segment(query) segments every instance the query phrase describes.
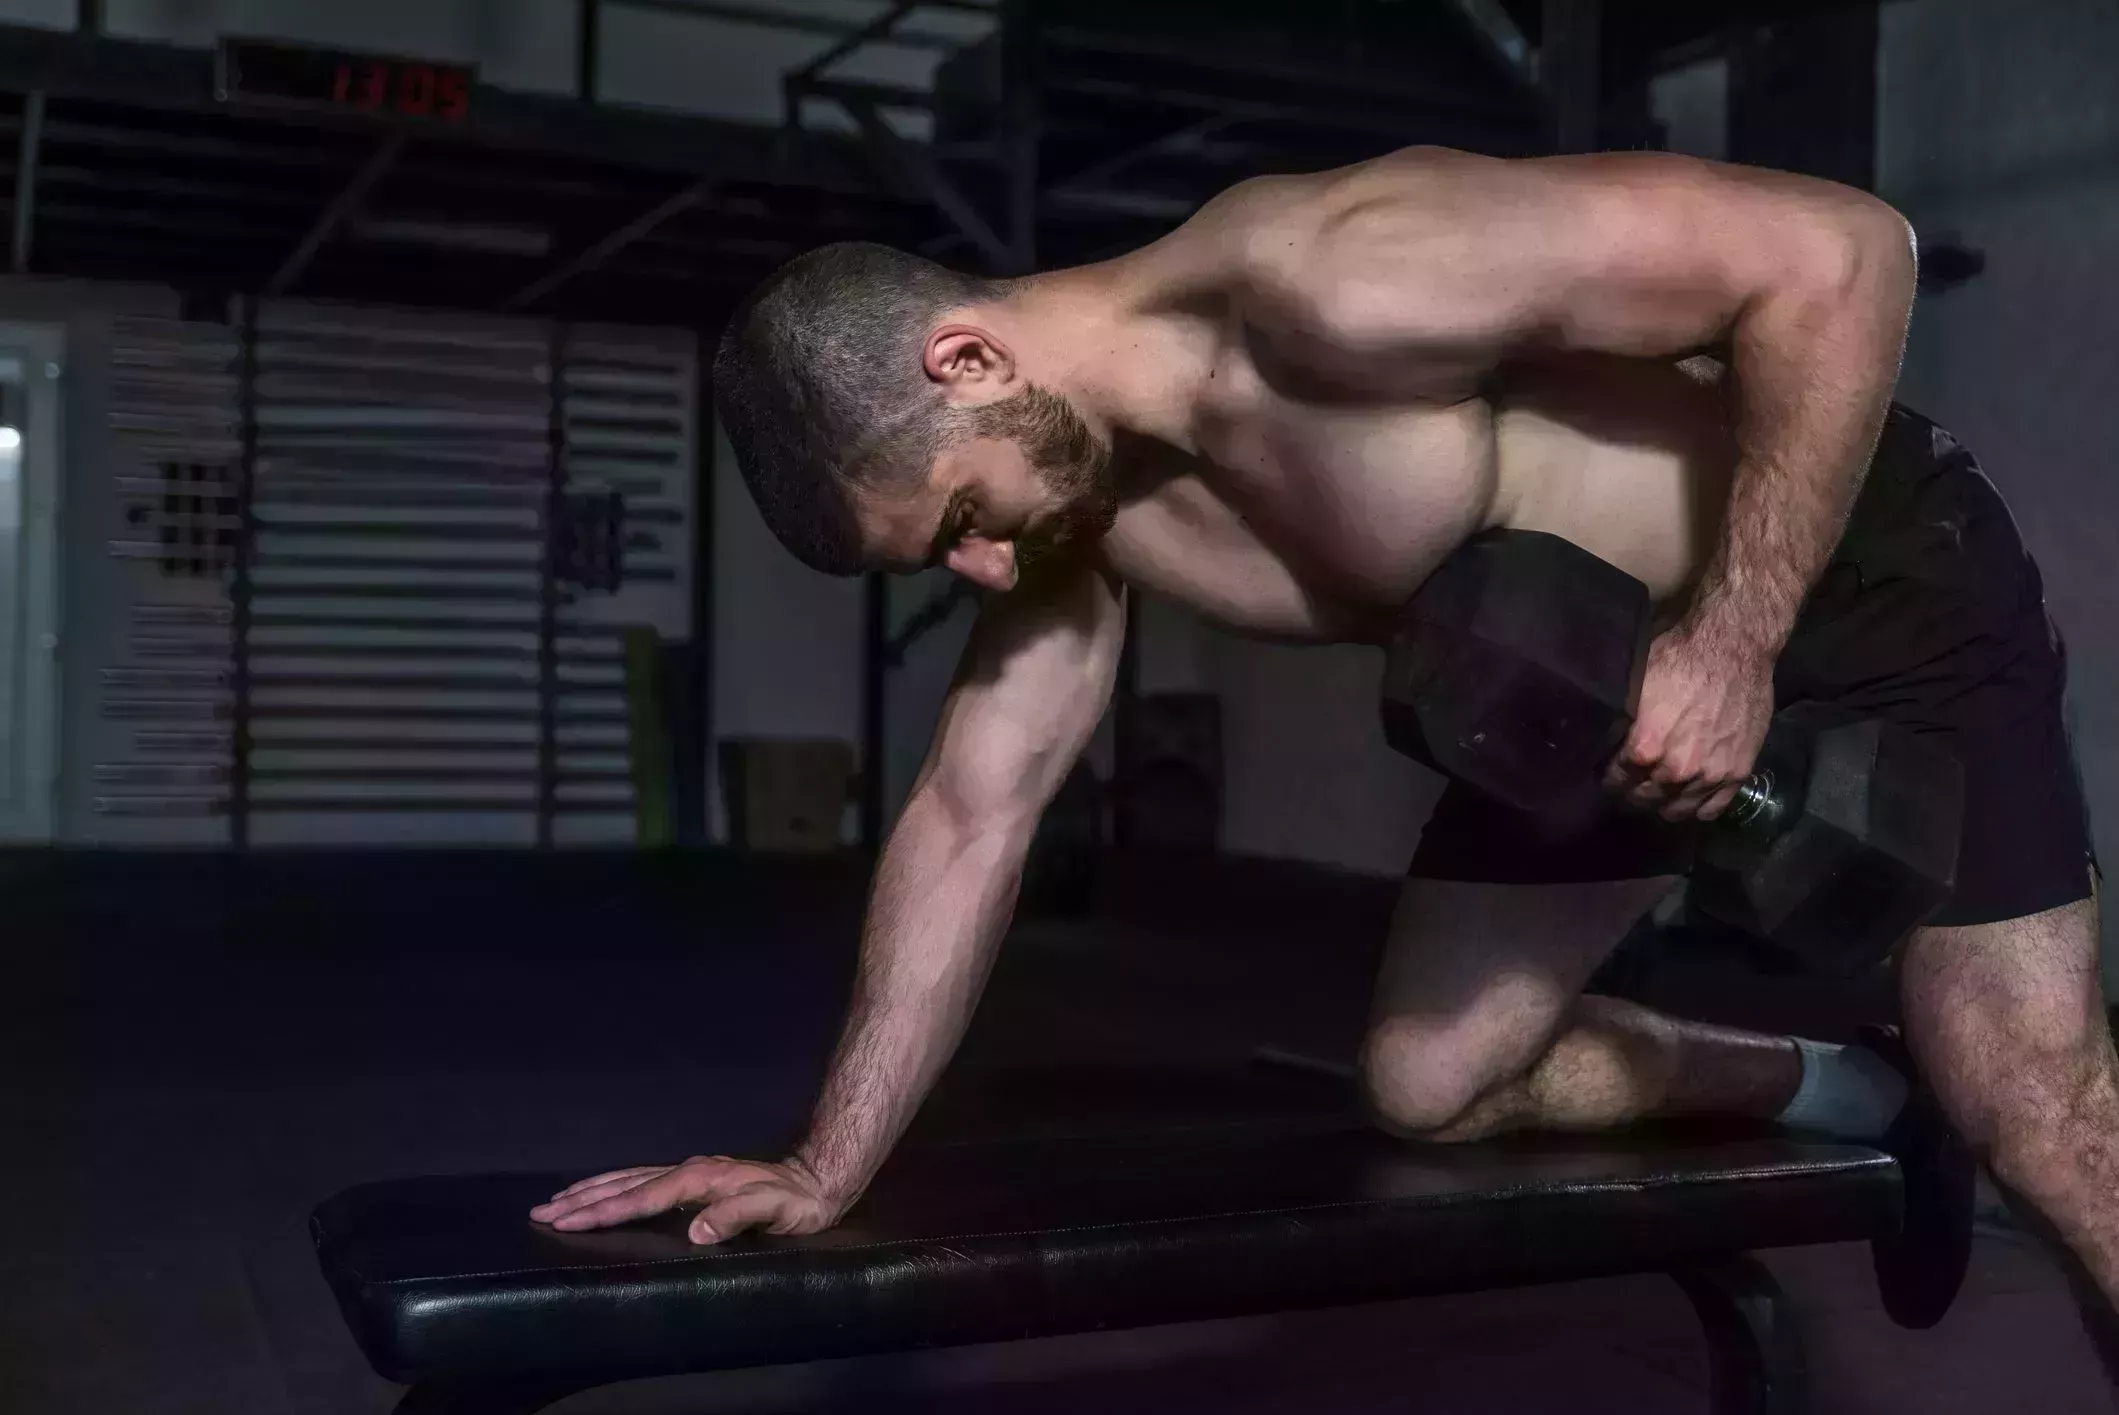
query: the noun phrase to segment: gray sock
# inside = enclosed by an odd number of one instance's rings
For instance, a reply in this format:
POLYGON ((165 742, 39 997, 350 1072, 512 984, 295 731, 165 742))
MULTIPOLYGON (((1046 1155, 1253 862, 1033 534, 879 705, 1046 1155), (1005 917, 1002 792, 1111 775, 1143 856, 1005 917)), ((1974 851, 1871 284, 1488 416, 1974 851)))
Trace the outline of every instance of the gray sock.
POLYGON ((1870 1050, 1856 1046, 1843 1046, 1794 1038, 1802 1063, 1802 1078, 1796 1094, 1776 1119, 1784 1126, 1816 1132, 1842 1139, 1880 1141, 1903 1107, 1907 1093, 1906 1081, 1896 1069, 1870 1050))

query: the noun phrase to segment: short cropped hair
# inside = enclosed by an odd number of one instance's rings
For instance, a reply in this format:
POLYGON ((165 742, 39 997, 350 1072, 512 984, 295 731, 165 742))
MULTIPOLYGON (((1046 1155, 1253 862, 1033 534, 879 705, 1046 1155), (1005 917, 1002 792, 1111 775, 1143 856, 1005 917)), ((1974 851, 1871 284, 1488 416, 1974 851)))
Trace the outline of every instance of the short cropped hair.
POLYGON ((1005 293, 1007 283, 952 271, 923 258, 873 243, 851 242, 822 246, 782 266, 742 302, 719 343, 713 373, 716 405, 742 475, 773 535, 806 565, 829 574, 853 575, 862 569, 851 492, 925 474, 946 440, 946 403, 923 369, 922 348, 939 315, 953 308, 990 301, 1005 293))

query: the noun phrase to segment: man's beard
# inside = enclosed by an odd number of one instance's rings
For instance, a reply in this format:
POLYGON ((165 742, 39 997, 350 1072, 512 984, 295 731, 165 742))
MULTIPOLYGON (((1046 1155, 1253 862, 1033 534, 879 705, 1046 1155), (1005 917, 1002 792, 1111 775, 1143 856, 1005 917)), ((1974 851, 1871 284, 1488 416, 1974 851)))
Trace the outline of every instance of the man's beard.
POLYGON ((1064 548, 1098 539, 1112 529, 1119 509, 1110 451, 1064 398, 1032 385, 1013 397, 965 411, 959 435, 1015 442, 1043 485, 1061 506, 1016 539, 1017 565, 1028 565, 1064 548))

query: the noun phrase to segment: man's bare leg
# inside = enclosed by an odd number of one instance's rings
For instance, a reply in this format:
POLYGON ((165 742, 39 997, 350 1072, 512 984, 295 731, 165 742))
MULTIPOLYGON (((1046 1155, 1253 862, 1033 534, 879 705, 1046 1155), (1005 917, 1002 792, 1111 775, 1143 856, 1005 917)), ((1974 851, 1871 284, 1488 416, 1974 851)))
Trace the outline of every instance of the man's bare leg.
POLYGON ((1400 1133, 1436 1139, 1468 1139, 1511 1128, 1601 1129, 1647 1116, 1686 1114, 1779 1117, 1797 1094, 1805 1075, 1803 1054, 1792 1040, 1675 1019, 1621 1000, 1581 995, 1588 979, 1634 923, 1675 885, 1674 878, 1509 886, 1412 878, 1405 884, 1377 992, 1375 1017, 1364 1056, 1363 1077, 1380 1122, 1400 1133))
POLYGON ((1379 1122, 1396 1133, 1438 1140, 1468 1140, 1519 1127, 1592 1131, 1659 1116, 1712 1115, 1776 1120, 1797 1129, 1868 1141, 1883 1140, 1907 1097, 1907 1079, 1892 1063, 1874 1052, 1678 1019, 1630 1002, 1581 994, 1589 978, 1629 929, 1676 885, 1674 878, 1529 885, 1439 881, 1415 877, 1404 888, 1377 990, 1375 1015, 1363 1058, 1363 1078, 1379 1122))
POLYGON ((1424 1136, 1443 1141, 1471 1140, 1512 1129, 1601 1130, 1652 1117, 1703 1115, 1775 1119, 1785 1112, 1803 1080, 1803 1058, 1792 1040, 1673 1018, 1624 1000, 1584 995, 1570 1014, 1570 1025, 1528 1072, 1491 1088, 1454 1121, 1424 1136))
POLYGON ((2098 902, 2093 898, 2025 918, 1975 927, 1920 929, 1909 945, 1901 984, 1908 1040, 1950 1118, 2000 1183, 2034 1212, 2032 1217, 2065 1245, 2109 1303, 2119 1304, 2119 1055, 2115 1055, 2100 988, 2098 902))

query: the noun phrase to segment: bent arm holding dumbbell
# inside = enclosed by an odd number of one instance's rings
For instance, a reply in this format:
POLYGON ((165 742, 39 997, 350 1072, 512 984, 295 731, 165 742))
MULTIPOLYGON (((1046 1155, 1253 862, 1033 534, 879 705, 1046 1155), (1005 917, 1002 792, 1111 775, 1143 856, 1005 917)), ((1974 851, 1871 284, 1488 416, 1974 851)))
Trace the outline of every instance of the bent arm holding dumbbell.
POLYGON ((1718 816, 1752 766, 1773 709, 1772 665, 1841 532, 1895 385, 1915 283, 1911 231, 1891 207, 1850 189, 1794 175, 1630 154, 1499 164, 1416 148, 1369 165, 1327 205, 1263 234, 1255 264, 1307 345, 1336 360, 1375 366, 1578 354, 1664 359, 1710 352, 1732 373, 1737 463, 1720 535, 1682 619, 1655 640, 1641 686, 1639 714, 1609 780, 1633 802, 1675 819, 1718 816))
POLYGON ((932 751, 887 843, 875 878, 851 1008, 806 1137, 793 1156, 774 1164, 703 1155, 678 1164, 618 1170, 583 1180, 531 1214, 565 1231, 606 1227, 688 1204, 704 1204, 688 1229, 694 1242, 713 1243, 754 1227, 782 1234, 816 1232, 836 1222, 865 1188, 955 1049, 981 991, 1014 906, 1021 869, 1038 819, 1094 730, 1110 696, 1125 628, 1119 588, 1095 569, 1056 565, 986 604, 944 708, 932 751))

